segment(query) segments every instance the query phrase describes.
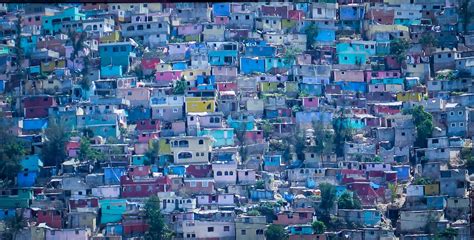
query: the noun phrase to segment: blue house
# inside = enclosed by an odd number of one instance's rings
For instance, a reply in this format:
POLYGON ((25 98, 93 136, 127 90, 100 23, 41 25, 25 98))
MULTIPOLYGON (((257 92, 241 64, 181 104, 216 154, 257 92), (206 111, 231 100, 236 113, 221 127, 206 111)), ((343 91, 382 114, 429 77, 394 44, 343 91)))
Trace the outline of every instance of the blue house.
POLYGON ((6 81, 4 80, 0 80, 0 93, 4 93, 5 89, 5 85, 6 81))
POLYGON ((173 62, 172 65, 172 70, 178 70, 182 71, 188 69, 188 65, 187 62, 181 61, 179 62, 173 62))
POLYGON ((265 155, 264 157, 263 166, 264 164, 264 169, 273 168, 278 168, 281 166, 282 162, 282 156, 280 155, 265 155))
POLYGON ((216 3, 212 4, 213 15, 216 16, 230 16, 230 3, 216 3))
POLYGON ((47 128, 48 124, 48 119, 36 118, 34 119, 24 119, 23 122, 23 130, 26 131, 41 131, 47 128))
POLYGON ((275 56, 276 52, 276 48, 272 46, 246 46, 245 49, 245 54, 243 54, 247 57, 271 57, 275 56))
POLYGON ((339 6, 339 16, 340 20, 339 22, 341 26, 339 26, 343 29, 345 29, 349 28, 357 32, 361 30, 362 24, 363 18, 364 20, 365 10, 365 6, 363 5, 343 5, 339 6))
POLYGON ((174 166, 168 166, 164 168, 163 173, 165 175, 173 175, 184 176, 186 173, 186 167, 184 166, 178 166, 172 165, 174 166))
POLYGON ((410 166, 408 165, 402 165, 400 166, 392 166, 392 170, 397 172, 397 177, 398 181, 405 181, 409 180, 410 176, 410 166))
POLYGON ((150 108, 138 107, 134 107, 132 108, 128 108, 127 111, 127 122, 131 123, 135 123, 142 120, 150 119, 151 117, 151 110, 150 108))
POLYGON ((264 73, 266 69, 265 68, 265 60, 266 59, 254 57, 256 58, 246 57, 241 57, 240 60, 240 73, 245 74, 260 73, 264 73))
POLYGON ((124 167, 105 167, 104 170, 104 183, 108 185, 113 185, 120 184, 120 177, 126 174, 126 168, 124 167))
POLYGON ((375 209, 364 209, 363 212, 363 221, 364 225, 372 227, 378 224, 382 219, 382 217, 379 211, 375 209))
POLYGON ((367 92, 367 83, 363 82, 337 82, 334 84, 336 84, 340 86, 342 90, 346 91, 359 92, 363 92, 363 93, 367 92))
POLYGON ((16 216, 16 212, 15 209, 0 209, 0 220, 6 220, 12 218, 16 216))
POLYGON ((292 65, 293 63, 294 65, 294 61, 289 61, 283 58, 279 57, 268 57, 266 58, 265 59, 265 72, 267 72, 273 69, 279 69, 283 68, 290 69, 292 65))
POLYGON ((196 85, 198 90, 214 90, 215 82, 216 84, 215 76, 208 76, 199 75, 196 79, 196 85))
POLYGON ((273 191, 266 190, 260 189, 253 189, 251 190, 250 191, 250 199, 254 201, 268 200, 272 200, 274 199, 274 195, 273 191))
POLYGON ((426 204, 428 209, 431 210, 443 210, 446 206, 447 203, 445 197, 443 196, 426 196, 426 204))
POLYGON ((351 41, 349 42, 341 42, 336 45, 336 50, 339 64, 343 64, 358 65, 365 64, 370 56, 376 56, 376 41, 351 41))
POLYGON ((17 185, 20 187, 32 187, 35 183, 40 171, 43 166, 43 162, 40 160, 39 155, 29 155, 22 158, 20 162, 22 169, 17 175, 17 185))

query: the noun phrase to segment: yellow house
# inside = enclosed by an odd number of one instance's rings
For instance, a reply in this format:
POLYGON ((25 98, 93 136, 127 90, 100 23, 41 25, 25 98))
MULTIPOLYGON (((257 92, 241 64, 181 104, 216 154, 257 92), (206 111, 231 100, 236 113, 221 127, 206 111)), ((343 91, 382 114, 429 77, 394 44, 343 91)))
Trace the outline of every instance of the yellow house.
POLYGON ((367 35, 369 39, 373 39, 377 33, 393 33, 400 38, 402 38, 406 40, 409 40, 410 36, 409 35, 409 28, 405 26, 399 25, 378 25, 372 24, 374 25, 368 25, 367 30, 367 35))
POLYGON ((172 71, 173 69, 172 70, 172 65, 167 63, 160 63, 158 64, 157 64, 155 68, 158 71, 156 72, 167 71, 172 71))
POLYGON ((422 99, 423 98, 422 93, 414 92, 400 92, 396 95, 397 97, 397 101, 408 102, 420 102, 422 99))
POLYGON ((102 43, 106 43, 119 42, 121 40, 120 33, 117 31, 113 31, 115 32, 112 32, 107 35, 100 38, 100 42, 102 43))
POLYGON ((186 113, 207 112, 215 112, 216 104, 216 99, 212 97, 186 97, 185 102, 185 107, 186 113))
POLYGON ((278 87, 280 83, 281 84, 283 85, 283 83, 277 82, 260 82, 260 88, 261 92, 265 93, 269 93, 278 91, 278 87))
POLYGON ((436 196, 440 194, 440 190, 439 183, 432 183, 434 184, 430 184, 424 185, 425 196, 436 196))
POLYGON ((170 154, 172 153, 170 143, 169 138, 160 138, 159 140, 159 144, 160 154, 170 154))
POLYGON ((57 68, 65 68, 66 64, 66 61, 64 60, 52 60, 54 61, 46 62, 41 62, 41 72, 44 73, 49 73, 53 71, 57 68))

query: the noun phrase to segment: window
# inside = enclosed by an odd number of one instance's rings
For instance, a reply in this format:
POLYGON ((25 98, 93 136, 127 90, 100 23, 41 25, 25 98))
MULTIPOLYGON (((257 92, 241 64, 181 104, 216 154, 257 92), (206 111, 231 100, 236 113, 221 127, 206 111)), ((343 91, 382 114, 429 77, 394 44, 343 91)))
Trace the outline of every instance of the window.
POLYGON ((217 171, 216 175, 218 176, 222 176, 222 172, 221 171, 217 171))
POLYGON ((459 110, 458 115, 463 115, 463 113, 464 112, 460 111, 459 110))
POLYGON ((459 127, 464 127, 464 123, 462 122, 460 122, 459 125, 459 127))
POLYGON ((202 187, 208 187, 208 182, 207 181, 203 181, 202 183, 202 187))
POLYGON ((198 144, 201 145, 205 144, 203 143, 205 142, 201 139, 202 140, 199 140, 198 144))
POLYGON ((242 229, 241 231, 241 235, 246 235, 246 230, 242 229))
POLYGON ((224 226, 224 232, 229 232, 230 230, 230 226, 224 226))
POLYGON ((214 232, 214 227, 208 227, 208 232, 214 232))
POLYGON ((257 229, 256 231, 256 235, 263 235, 263 231, 264 233, 263 229, 257 229))
POLYGON ((196 182, 195 181, 191 181, 190 184, 191 187, 196 187, 196 182))

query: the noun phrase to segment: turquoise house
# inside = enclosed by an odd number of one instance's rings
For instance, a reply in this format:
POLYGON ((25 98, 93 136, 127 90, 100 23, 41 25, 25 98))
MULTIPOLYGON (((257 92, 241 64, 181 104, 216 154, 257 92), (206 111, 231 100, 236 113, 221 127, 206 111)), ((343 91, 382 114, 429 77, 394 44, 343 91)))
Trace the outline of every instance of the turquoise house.
POLYGON ((121 221, 122 217, 122 213, 123 214, 126 212, 127 200, 125 199, 102 199, 104 200, 99 200, 99 204, 101 208, 101 214, 102 212, 101 220, 101 224, 104 224, 117 222, 121 221))
POLYGON ((26 156, 22 159, 21 159, 20 163, 22 167, 22 171, 32 171, 39 172, 43 166, 43 163, 40 158, 39 155, 35 154, 34 155, 30 155, 26 156))
POLYGON ((313 229, 311 225, 310 224, 306 224, 304 225, 292 225, 288 227, 288 229, 290 233, 290 235, 312 235, 313 233, 313 229))
POLYGON ((233 119, 232 116, 229 115, 227 122, 228 123, 230 127, 238 131, 249 131, 254 129, 255 127, 255 121, 254 117, 250 115, 248 116, 241 115, 240 114, 239 119, 233 119))
POLYGON ((213 146, 215 147, 232 146, 235 144, 234 139, 234 129, 232 128, 221 128, 213 129, 215 128, 211 129, 203 129, 198 132, 198 136, 210 136, 214 139, 213 146))
POLYGON ((363 212, 363 222, 365 226, 373 227, 382 221, 382 217, 379 211, 375 209, 364 209, 363 212))
POLYGON ((84 20, 86 15, 79 12, 79 8, 75 7, 71 7, 59 12, 52 16, 43 16, 41 20, 42 20, 42 25, 43 33, 49 35, 56 34, 54 33, 59 33, 62 27, 62 22, 75 21, 80 20, 84 20))
POLYGON ((290 69, 291 67, 294 63, 294 61, 289 61, 283 58, 279 57, 269 57, 265 58, 265 72, 268 72, 273 69, 282 69, 280 68, 290 69))
POLYGON ((100 70, 101 79, 102 78, 118 78, 123 76, 122 66, 120 65, 110 65, 108 66, 102 66, 100 70))
POLYGON ((114 42, 112 43, 105 43, 99 45, 99 51, 101 66, 102 67, 113 65, 114 66, 122 66, 122 71, 127 72, 131 63, 132 59, 136 56, 133 50, 133 46, 128 42, 114 42))
POLYGON ((132 165, 136 166, 140 166, 145 165, 146 162, 149 162, 148 156, 147 158, 145 155, 132 155, 132 165))
POLYGON ((365 128, 365 124, 362 120, 353 118, 345 118, 343 119, 337 119, 335 123, 336 124, 342 124, 345 128, 360 129, 365 128))
POLYGON ((211 50, 208 52, 208 56, 209 64, 213 66, 216 66, 231 65, 236 63, 238 59, 238 54, 237 50, 211 50))
POLYGON ((404 79, 402 78, 385 78, 381 79, 371 79, 371 84, 382 84, 399 85, 404 85, 404 79))
POLYGON ((173 175, 184 176, 186 172, 186 167, 184 166, 178 166, 174 165, 172 166, 168 166, 164 168, 163 173, 165 175, 173 175))
POLYGON ((30 36, 21 36, 20 39, 20 46, 23 50, 23 53, 27 56, 29 56, 35 49, 36 51, 36 47, 38 40, 38 35, 32 35, 30 36))
POLYGON ((353 41, 351 42, 341 42, 336 45, 336 51, 338 58, 338 63, 343 64, 358 65, 365 64, 370 56, 376 56, 376 47, 375 49, 376 42, 372 41, 353 41))
POLYGON ((30 207, 30 203, 33 198, 33 190, 31 189, 27 189, 21 188, 19 189, 12 189, 8 191, 6 195, 0 195, 0 209, 26 208, 30 207))

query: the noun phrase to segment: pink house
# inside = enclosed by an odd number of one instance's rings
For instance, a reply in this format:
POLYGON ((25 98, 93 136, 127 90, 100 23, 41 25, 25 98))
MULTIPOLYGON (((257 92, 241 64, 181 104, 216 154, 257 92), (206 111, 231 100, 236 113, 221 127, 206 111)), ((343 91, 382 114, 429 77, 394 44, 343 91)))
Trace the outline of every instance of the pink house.
POLYGON ((233 82, 223 82, 221 83, 217 83, 217 89, 219 92, 222 91, 236 91, 237 89, 237 83, 233 82))
POLYGON ((319 98, 317 97, 303 97, 302 100, 302 104, 304 109, 317 109, 319 105, 319 98))
POLYGON ((126 174, 132 177, 142 177, 147 176, 150 174, 151 170, 150 171, 150 166, 131 166, 128 169, 128 173, 126 174))
POLYGON ((293 20, 300 21, 305 18, 304 13, 303 11, 299 10, 289 10, 288 12, 288 16, 290 20, 293 20))
POLYGON ((142 58, 141 64, 142 70, 147 70, 151 71, 155 69, 158 64, 162 62, 161 61, 159 58, 144 58, 143 60, 142 58))
POLYGON ((180 80, 182 76, 182 71, 172 70, 171 71, 167 71, 157 72, 155 75, 155 82, 159 83, 160 86, 166 86, 170 85, 173 81, 180 80))
POLYGON ((388 71, 366 71, 365 73, 365 77, 367 80, 369 83, 372 78, 378 79, 389 78, 399 78, 401 75, 400 71, 396 70, 390 70, 388 71))
POLYGON ((189 35, 196 35, 201 34, 203 30, 202 25, 198 24, 185 24, 187 25, 183 25, 177 26, 177 29, 178 35, 188 36, 189 35))
POLYGON ((78 152, 80 148, 80 142, 78 141, 71 141, 66 143, 66 152, 67 152, 69 157, 77 157, 78 152))
POLYGON ((229 17, 225 16, 216 16, 214 19, 214 23, 219 24, 221 24, 225 25, 229 23, 229 17))
POLYGON ((196 194, 211 194, 215 192, 214 187, 215 184, 214 179, 210 178, 193 178, 191 179, 184 179, 184 184, 183 189, 187 192, 188 192, 196 194))
POLYGON ((146 119, 147 120, 142 120, 138 122, 137 121, 136 130, 139 131, 159 131, 160 129, 160 123, 162 123, 158 120, 146 119))
POLYGON ((159 132, 144 132, 138 135, 138 142, 141 143, 147 143, 151 140, 154 139, 158 139, 159 137, 159 132))
POLYGON ((300 209, 295 209, 294 211, 290 212, 284 212, 277 214, 277 220, 272 221, 274 224, 285 225, 305 224, 311 223, 313 220, 314 209, 312 208, 302 208, 300 209))
POLYGON ((264 141, 263 131, 261 130, 251 130, 245 132, 245 141, 248 145, 249 144, 263 143, 264 141))
POLYGON ((346 82, 365 82, 365 76, 364 71, 360 70, 335 70, 333 71, 334 75, 334 81, 337 82, 343 81, 346 82))

